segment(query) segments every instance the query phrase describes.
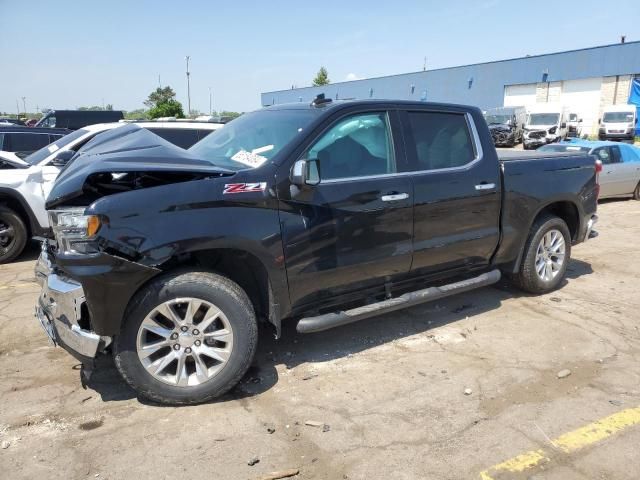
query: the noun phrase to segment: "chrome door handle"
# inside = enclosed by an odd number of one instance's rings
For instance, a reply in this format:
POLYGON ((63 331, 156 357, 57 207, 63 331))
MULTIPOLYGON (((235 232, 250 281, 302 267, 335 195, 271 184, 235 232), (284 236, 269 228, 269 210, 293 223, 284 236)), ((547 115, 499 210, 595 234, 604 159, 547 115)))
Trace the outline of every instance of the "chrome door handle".
POLYGON ((483 183, 475 186, 475 189, 480 191, 483 190, 490 190, 495 188, 495 183, 483 183))
POLYGON ((382 201, 387 202, 397 201, 404 200, 410 197, 408 193, 396 193, 398 194, 393 194, 383 195, 381 198, 382 201))

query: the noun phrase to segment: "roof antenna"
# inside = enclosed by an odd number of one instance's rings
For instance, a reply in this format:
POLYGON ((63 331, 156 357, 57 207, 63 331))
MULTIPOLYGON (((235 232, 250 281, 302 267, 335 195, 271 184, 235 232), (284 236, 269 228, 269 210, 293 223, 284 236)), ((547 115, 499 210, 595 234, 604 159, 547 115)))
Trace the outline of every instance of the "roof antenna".
POLYGON ((311 106, 321 106, 332 102, 332 98, 326 98, 324 93, 319 93, 314 99, 311 103, 311 106))

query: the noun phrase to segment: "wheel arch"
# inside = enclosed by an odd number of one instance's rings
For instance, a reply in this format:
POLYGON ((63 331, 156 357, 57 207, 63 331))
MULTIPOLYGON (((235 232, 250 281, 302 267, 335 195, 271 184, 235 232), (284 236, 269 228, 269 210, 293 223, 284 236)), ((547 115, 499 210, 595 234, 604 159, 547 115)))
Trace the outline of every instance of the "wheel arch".
POLYGON ((42 230, 39 226, 31 209, 27 203, 21 195, 13 190, 4 188, 0 188, 0 205, 4 205, 16 212, 23 220, 27 229, 27 233, 29 238, 35 235, 41 234, 42 230))
POLYGON ((524 253, 525 247, 533 226, 538 219, 544 215, 553 215, 559 217, 566 223, 570 233, 572 242, 576 242, 579 236, 581 230, 580 213, 580 209, 575 201, 568 199, 561 199, 552 201, 542 205, 532 217, 527 229, 527 234, 525 235, 519 248, 519 255, 508 270, 514 273, 518 271, 520 267, 524 253))
MULTIPOLYGON (((192 251, 171 257, 156 267, 161 271, 160 275, 198 269, 219 274, 235 282, 245 291, 251 302, 259 320, 266 320, 275 327, 277 338, 281 333, 281 324, 282 308, 280 299, 274 290, 272 279, 267 268, 262 260, 255 254, 244 249, 228 247, 220 247, 192 251)), ((136 293, 157 279, 158 275, 154 275, 138 288, 131 296, 129 302, 135 297, 136 293)))

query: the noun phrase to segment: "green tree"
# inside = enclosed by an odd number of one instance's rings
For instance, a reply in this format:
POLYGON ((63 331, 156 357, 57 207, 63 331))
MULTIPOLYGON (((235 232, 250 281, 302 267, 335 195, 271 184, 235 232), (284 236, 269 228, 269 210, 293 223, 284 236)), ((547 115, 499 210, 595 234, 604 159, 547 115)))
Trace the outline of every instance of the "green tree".
POLYGON ((176 93, 174 91, 170 86, 167 86, 163 88, 159 87, 149 95, 147 100, 144 103, 147 107, 151 109, 155 107, 160 104, 168 102, 170 100, 175 100, 176 93))
POLYGON ((229 117, 232 119, 234 119, 240 116, 242 114, 241 113, 233 111, 223 111, 221 112, 220 112, 219 116, 224 117, 229 117))
POLYGON ((148 112, 149 118, 153 119, 163 117, 169 117, 184 118, 184 114, 183 109, 181 103, 174 99, 170 99, 163 102, 157 104, 152 108, 148 112))
POLYGON ((130 120, 141 120, 148 119, 149 117, 149 113, 147 110, 143 109, 137 109, 131 111, 125 112, 124 117, 125 119, 130 120))
POLYGON ((327 70, 323 65, 319 70, 316 76, 313 81, 313 86, 321 86, 330 84, 330 79, 328 78, 328 74, 327 70))

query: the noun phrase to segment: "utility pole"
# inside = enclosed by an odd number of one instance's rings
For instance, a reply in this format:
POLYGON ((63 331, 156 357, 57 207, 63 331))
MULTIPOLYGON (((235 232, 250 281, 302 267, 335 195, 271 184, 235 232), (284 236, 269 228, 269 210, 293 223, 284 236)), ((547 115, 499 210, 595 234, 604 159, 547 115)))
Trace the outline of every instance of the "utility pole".
POLYGON ((188 101, 188 113, 189 117, 191 115, 190 98, 190 79, 189 64, 190 56, 186 56, 185 58, 186 62, 186 73, 187 81, 188 101))
POLYGON ((162 75, 158 74, 158 86, 161 90, 162 87, 161 86, 161 76, 162 75))
POLYGON ((425 56, 424 58, 423 71, 426 71, 427 63, 427 57, 425 56))
POLYGON ((19 118, 20 116, 19 106, 19 102, 17 98, 16 100, 16 105, 17 113, 17 117, 15 118, 19 118))
POLYGON ((26 110, 26 97, 22 96, 24 97, 21 97, 23 102, 23 108, 25 116, 26 116, 27 111, 26 110))
POLYGON ((209 88, 209 98, 210 116, 212 115, 213 108, 212 110, 212 89, 211 87, 207 87, 209 88))

